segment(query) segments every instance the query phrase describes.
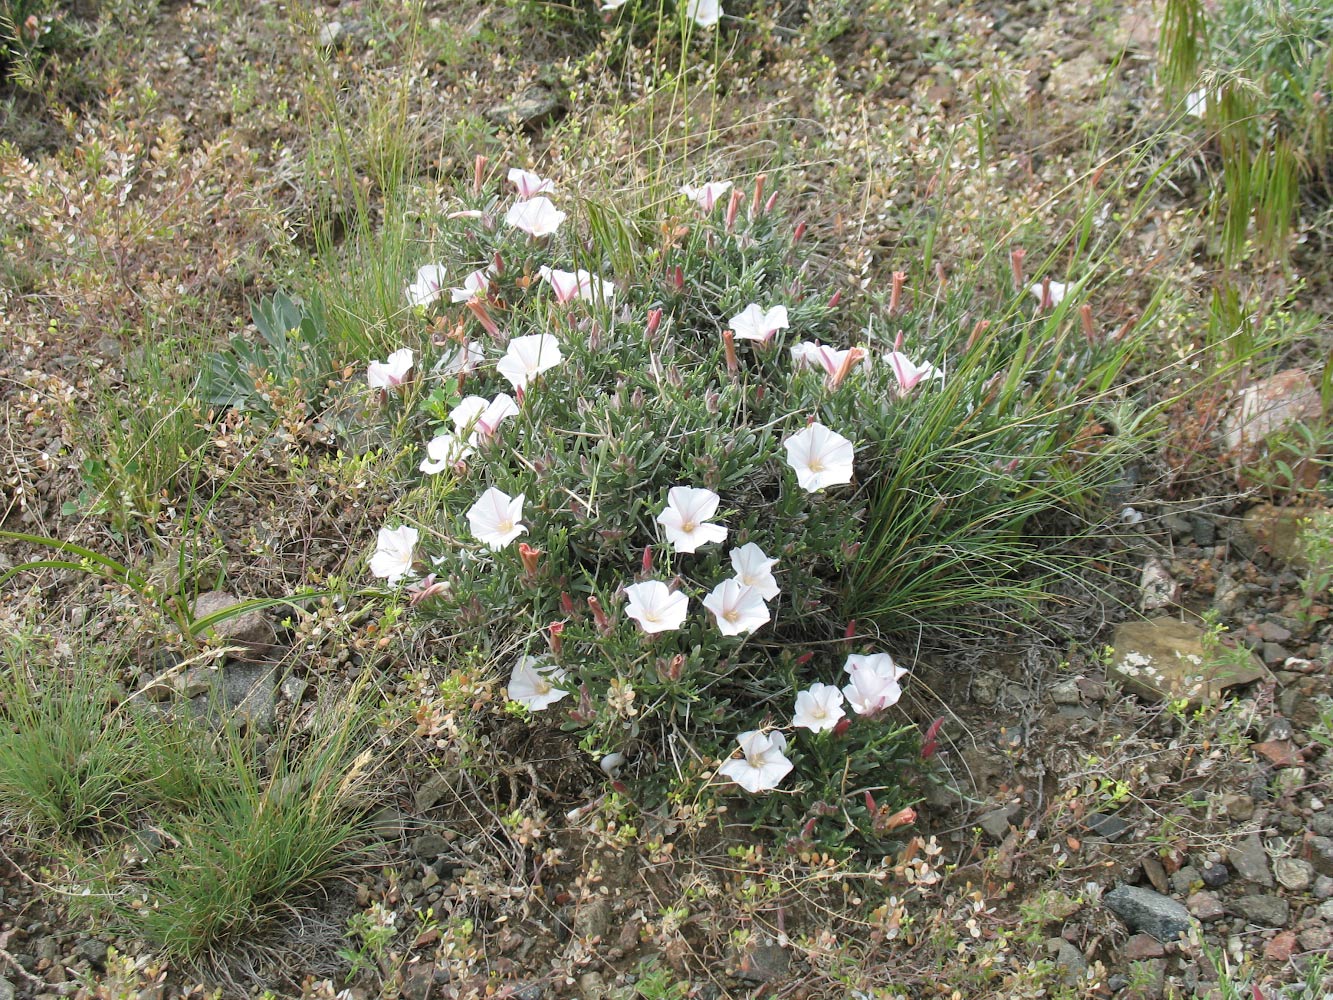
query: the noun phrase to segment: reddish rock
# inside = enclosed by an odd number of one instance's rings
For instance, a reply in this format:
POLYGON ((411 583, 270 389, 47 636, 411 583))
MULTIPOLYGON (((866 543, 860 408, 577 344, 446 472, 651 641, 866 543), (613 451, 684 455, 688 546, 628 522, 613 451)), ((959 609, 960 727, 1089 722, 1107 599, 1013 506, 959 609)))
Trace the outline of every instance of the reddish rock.
POLYGON ((1163 957, 1165 953, 1164 945, 1148 934, 1139 933, 1130 937, 1126 943, 1123 954, 1128 961, 1141 961, 1163 957))
POLYGON ((1277 934, 1268 944, 1265 949, 1264 956, 1268 961, 1287 961, 1300 949, 1296 933, 1288 930, 1277 934))
POLYGON ((1289 740, 1274 740, 1251 745, 1251 749, 1265 758, 1276 768, 1283 768, 1298 767, 1304 762, 1299 750, 1289 740))

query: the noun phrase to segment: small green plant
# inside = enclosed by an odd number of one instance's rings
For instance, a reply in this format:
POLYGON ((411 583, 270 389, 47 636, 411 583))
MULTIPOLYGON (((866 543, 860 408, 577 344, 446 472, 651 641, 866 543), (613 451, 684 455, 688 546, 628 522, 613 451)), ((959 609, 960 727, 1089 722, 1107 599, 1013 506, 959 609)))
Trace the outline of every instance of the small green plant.
POLYGON ((86 32, 60 4, 47 0, 0 0, 0 85, 11 81, 29 90, 38 86, 45 62, 61 54, 75 51, 84 41, 86 32))
POLYGON ((1330 586, 1333 582, 1333 512, 1321 511, 1302 522, 1298 542, 1306 563, 1301 582, 1301 607, 1304 615, 1308 620, 1316 603, 1327 603, 1330 586))
POLYGON ((397 931, 395 912, 376 901, 366 910, 359 911, 347 919, 347 937, 353 941, 353 947, 341 949, 339 953, 349 964, 347 978, 353 978, 363 971, 377 969, 383 971, 389 947, 397 931))

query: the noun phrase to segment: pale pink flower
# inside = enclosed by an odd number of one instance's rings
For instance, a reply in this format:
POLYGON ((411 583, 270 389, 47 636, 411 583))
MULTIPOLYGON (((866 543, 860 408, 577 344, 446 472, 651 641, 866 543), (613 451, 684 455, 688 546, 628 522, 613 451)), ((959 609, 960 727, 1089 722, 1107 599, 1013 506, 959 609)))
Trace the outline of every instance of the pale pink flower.
POLYGON ((367 381, 370 388, 377 389, 389 389, 403 384, 414 363, 414 354, 411 348, 403 348, 391 353, 385 362, 371 361, 367 370, 367 381))
POLYGON ((739 635, 752 632, 770 620, 770 613, 761 595, 755 588, 742 585, 734 579, 727 579, 715 587, 702 601, 704 607, 714 615, 720 632, 724 635, 739 635))
POLYGON ((679 629, 685 620, 688 609, 688 598, 684 593, 670 590, 665 583, 658 581, 646 581, 625 587, 625 592, 628 599, 626 614, 638 622, 644 632, 649 634, 679 629))
POLYGON ((1051 280, 1052 281, 1038 282, 1029 286, 1028 290, 1038 301, 1042 308, 1052 308, 1059 305, 1063 300, 1072 285, 1051 280))
POLYGON ((754 588, 766 602, 779 596, 780 589, 770 569, 779 561, 768 556, 757 544, 752 542, 731 550, 730 557, 735 573, 735 578, 741 585, 754 588))
POLYGON ((490 401, 475 395, 466 397, 450 411, 450 417, 459 435, 467 435, 468 444, 476 445, 488 440, 496 431, 503 420, 519 413, 518 406, 512 397, 502 392, 490 401))
POLYGON ((787 462, 796 473, 800 486, 809 492, 814 492, 829 486, 850 483, 853 474, 854 450, 851 441, 816 421, 783 442, 787 452, 787 462))
POLYGON ((483 358, 483 348, 481 343, 477 341, 471 341, 457 347, 449 353, 442 355, 432 368, 432 372, 446 376, 462 373, 468 373, 475 369, 483 358))
POLYGON ((785 757, 786 741, 784 734, 776 731, 768 734, 758 731, 748 731, 737 737, 742 756, 730 758, 718 767, 718 773, 734 781, 749 793, 755 793, 775 788, 793 768, 792 763, 785 757))
POLYGON ((890 655, 881 653, 868 655, 853 654, 848 657, 844 668, 851 681, 842 691, 855 712, 862 715, 871 715, 898 702, 902 693, 899 681, 907 673, 906 669, 897 666, 890 655))
POLYGON ((787 309, 781 304, 766 310, 756 303, 751 303, 740 313, 729 319, 729 325, 737 339, 767 342, 781 329, 786 329, 789 325, 787 309))
POLYGON ((667 505, 655 520, 665 528, 668 540, 679 553, 694 553, 701 545, 725 540, 728 529, 723 526, 707 523, 716 513, 720 500, 719 496, 709 489, 678 486, 669 489, 667 505))
POLYGON ((489 292, 491 269, 479 269, 468 274, 464 280, 463 287, 450 289, 452 303, 464 303, 476 299, 484 299, 489 292))
POLYGON ((694 20, 699 27, 707 29, 713 27, 718 23, 723 12, 719 0, 688 0, 685 9, 686 16, 694 20))
POLYGON ((511 168, 508 172, 507 177, 508 181, 515 186, 519 197, 523 199, 532 199, 539 195, 554 193, 554 181, 543 178, 532 172, 517 168, 511 168))
POLYGON ((440 297, 447 278, 445 267, 439 264, 427 264, 418 269, 416 280, 405 287, 405 294, 410 306, 428 306, 440 297))
POLYGON ((836 686, 819 683, 814 683, 807 689, 798 693, 796 697, 793 725, 816 732, 832 730, 845 715, 843 707, 844 695, 836 686))
POLYGON ((544 196, 539 196, 516 203, 507 212, 504 218, 506 223, 522 230, 534 237, 542 237, 554 233, 567 217, 567 214, 557 209, 551 201, 544 196))
POLYGON ((420 537, 417 529, 405 525, 397 528, 380 527, 377 537, 377 548, 369 563, 370 570, 375 576, 385 578, 390 585, 396 584, 402 577, 411 571, 414 547, 420 537))
POLYGON ((517 389, 525 389, 533 379, 545 371, 561 363, 563 359, 558 340, 550 334, 535 334, 510 339, 505 356, 497 363, 497 370, 517 389))
POLYGON ((502 549, 528 530, 521 522, 524 493, 513 498, 496 487, 489 487, 468 511, 467 515, 473 536, 495 552, 502 549))
POLYGON ((554 664, 550 664, 545 656, 536 657, 524 655, 514 665, 505 696, 511 701, 517 702, 530 711, 541 711, 568 695, 570 691, 553 686, 553 682, 563 682, 568 677, 567 672, 554 664))
POLYGON ((471 444, 448 432, 444 432, 434 437, 427 443, 426 448, 428 457, 420 463, 419 468, 421 472, 431 475, 436 474, 450 467, 454 467, 471 455, 474 449, 471 444))
POLYGON ((608 307, 613 304, 617 289, 615 285, 582 269, 572 272, 564 271, 544 266, 539 269, 539 276, 549 284, 555 293, 557 302, 563 304, 576 298, 595 303, 604 302, 608 307))
POLYGON ((902 393, 911 392, 923 379, 944 379, 946 374, 928 363, 917 365, 901 352, 895 350, 886 354, 883 359, 890 365, 902 393))
POLYGON ((813 342, 801 342, 791 348, 793 362, 796 367, 819 367, 830 377, 836 376, 846 366, 869 365, 870 357, 863 349, 854 347, 844 350, 840 350, 813 342))
POLYGON ((687 184, 681 187, 680 192, 693 201, 705 212, 710 212, 717 202, 732 186, 732 181, 723 181, 719 182, 707 182, 697 188, 687 184))

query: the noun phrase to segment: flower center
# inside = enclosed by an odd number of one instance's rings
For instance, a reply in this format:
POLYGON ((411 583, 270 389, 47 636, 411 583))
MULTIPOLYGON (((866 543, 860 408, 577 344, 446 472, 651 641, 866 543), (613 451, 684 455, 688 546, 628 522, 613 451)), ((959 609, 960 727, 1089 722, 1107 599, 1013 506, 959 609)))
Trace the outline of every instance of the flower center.
POLYGON ((763 754, 759 753, 746 754, 746 761, 749 766, 758 769, 762 769, 765 765, 763 754))
POLYGON ((821 472, 825 469, 822 460, 816 457, 810 460, 809 465, 809 469, 814 472, 821 472))
POLYGON ((723 616, 729 623, 735 623, 739 617, 738 609, 731 608, 724 611, 723 616))
POLYGON ((544 678, 538 675, 534 685, 535 692, 539 695, 546 695, 551 691, 552 687, 550 683, 544 678))
POLYGON ((687 520, 683 522, 681 530, 686 533, 691 533, 695 531, 697 527, 697 523, 691 520, 687 520))
POLYGON ((497 531, 501 533, 507 533, 513 530, 513 523, 512 519, 505 519, 498 522, 497 527, 497 531))
POLYGON ((816 705, 811 712, 812 717, 818 719, 828 718, 828 713, 824 706, 820 705, 816 705))

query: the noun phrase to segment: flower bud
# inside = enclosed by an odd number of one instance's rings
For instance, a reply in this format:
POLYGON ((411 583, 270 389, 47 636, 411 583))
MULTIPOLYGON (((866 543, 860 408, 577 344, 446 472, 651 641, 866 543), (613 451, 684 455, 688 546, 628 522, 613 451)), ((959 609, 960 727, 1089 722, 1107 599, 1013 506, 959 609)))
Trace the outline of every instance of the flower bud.
POLYGON ((766 174, 761 173, 756 177, 754 190, 750 212, 752 218, 758 216, 763 199, 763 191, 766 180, 766 174))
POLYGON ((840 303, 842 296, 842 290, 838 289, 830 298, 827 304, 827 308, 832 309, 836 308, 840 303))
POLYGON ((649 311, 645 332, 647 337, 652 338, 660 327, 663 316, 663 310, 660 308, 655 308, 649 311))
POLYGON ((1093 320, 1093 313, 1091 304, 1085 303, 1080 306, 1080 316, 1083 330, 1086 340, 1091 345, 1096 344, 1096 332, 1093 320))
POLYGON ((801 221, 795 227, 792 240, 793 244, 800 242, 806 231, 807 227, 805 222, 801 221))
POLYGON ((771 193, 764 206, 763 212, 765 215, 770 213, 774 208, 779 193, 776 190, 771 193))
POLYGON ((611 631, 611 622, 601 605, 599 599, 594 595, 590 595, 587 600, 588 605, 593 614, 595 622, 600 631, 605 634, 611 631))
POLYGON ((573 616, 575 612, 575 607, 572 596, 567 592, 562 590, 560 597, 560 601, 562 609, 567 616, 573 616))
POLYGON ((735 346, 733 331, 728 329, 724 331, 722 335, 724 344, 726 368, 729 374, 734 378, 739 373, 739 366, 735 346))
POLYGON ((474 162, 474 168, 473 191, 474 196, 480 196, 484 185, 485 168, 487 163, 487 157, 483 155, 476 155, 474 162))
POLYGON ((831 731, 834 738, 840 738, 845 735, 850 728, 851 722, 850 717, 842 717, 835 725, 831 731))
POLYGON ((892 278, 891 293, 889 307, 890 314, 894 314, 899 310, 901 303, 901 294, 907 276, 905 272, 899 271, 893 271, 892 278))
POLYGON ((1022 247, 1016 247, 1011 252, 1010 257, 1011 271, 1015 289, 1021 291, 1024 286, 1024 273, 1023 264, 1026 252, 1022 247))
POLYGON ((526 543, 521 542, 518 547, 519 554, 526 575, 529 579, 536 578, 540 557, 543 553, 542 550, 534 548, 526 543))
POLYGON ((652 573, 653 567, 653 556, 651 546, 646 545, 643 550, 641 561, 641 575, 648 576, 652 573))
POLYGON ((552 655, 557 658, 561 655, 562 649, 562 635, 564 628, 564 623, 560 622, 553 622, 548 625, 548 644, 552 655))
POLYGON ((734 188, 731 193, 725 218, 725 229, 729 234, 733 229, 743 195, 739 189, 734 188))

